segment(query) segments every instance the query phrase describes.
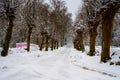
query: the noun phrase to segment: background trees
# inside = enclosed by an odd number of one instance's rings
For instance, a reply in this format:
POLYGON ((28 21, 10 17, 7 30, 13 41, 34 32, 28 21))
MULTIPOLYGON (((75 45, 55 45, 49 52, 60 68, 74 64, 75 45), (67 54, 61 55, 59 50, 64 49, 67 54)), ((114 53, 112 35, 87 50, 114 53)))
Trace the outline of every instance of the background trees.
POLYGON ((73 25, 71 25, 72 23, 71 18, 71 14, 67 12, 67 7, 65 6, 65 2, 64 1, 56 0, 52 0, 51 5, 52 3, 52 8, 51 6, 52 10, 52 11, 50 15, 51 19, 51 23, 53 24, 53 31, 52 35, 53 39, 57 40, 61 46, 65 45, 66 42, 64 41, 68 40, 66 38, 67 33, 69 29, 67 29, 73 25))
POLYGON ((112 39, 111 45, 116 46, 120 46, 120 42, 119 44, 120 40, 120 36, 119 38, 120 32, 120 26, 119 28, 120 22, 120 9, 116 14, 114 20, 114 26, 113 30, 112 39))

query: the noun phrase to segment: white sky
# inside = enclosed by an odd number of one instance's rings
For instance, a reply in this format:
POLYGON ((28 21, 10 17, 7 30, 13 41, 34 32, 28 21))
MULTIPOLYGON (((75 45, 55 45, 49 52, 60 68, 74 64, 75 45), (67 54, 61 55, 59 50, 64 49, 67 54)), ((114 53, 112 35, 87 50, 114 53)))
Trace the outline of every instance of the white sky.
MULTIPOLYGON (((66 6, 68 7, 68 12, 72 13, 73 14, 72 18, 74 19, 75 17, 76 11, 77 13, 78 8, 82 6, 82 0, 62 0, 66 2, 66 6)), ((48 0, 47 0, 45 1, 50 1, 48 0)))
POLYGON ((75 17, 76 11, 77 13, 78 8, 82 6, 82 0, 63 0, 66 1, 67 7, 68 7, 68 11, 73 14, 73 18, 72 16, 73 20, 75 17))

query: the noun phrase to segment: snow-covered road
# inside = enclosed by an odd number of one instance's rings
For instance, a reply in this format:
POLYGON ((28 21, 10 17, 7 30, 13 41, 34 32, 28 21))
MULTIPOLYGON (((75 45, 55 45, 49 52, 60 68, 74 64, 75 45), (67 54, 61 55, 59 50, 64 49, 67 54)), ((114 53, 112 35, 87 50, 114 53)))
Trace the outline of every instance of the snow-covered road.
MULTIPOLYGON (((8 57, 4 58, 0 57, 0 80, 120 80, 120 78, 119 76, 112 73, 101 73, 105 71, 101 71, 94 69, 90 69, 89 71, 89 66, 82 67, 84 66, 82 65, 76 65, 77 61, 77 59, 73 58, 75 56, 71 54, 75 52, 70 50, 73 50, 70 48, 65 47, 63 48, 62 48, 53 52, 52 51, 48 52, 43 52, 35 51, 28 54, 23 53, 11 54, 8 57)), ((79 57, 78 55, 76 56, 80 58, 82 58, 81 56, 79 57)), ((81 54, 83 54, 82 52, 81 54)))

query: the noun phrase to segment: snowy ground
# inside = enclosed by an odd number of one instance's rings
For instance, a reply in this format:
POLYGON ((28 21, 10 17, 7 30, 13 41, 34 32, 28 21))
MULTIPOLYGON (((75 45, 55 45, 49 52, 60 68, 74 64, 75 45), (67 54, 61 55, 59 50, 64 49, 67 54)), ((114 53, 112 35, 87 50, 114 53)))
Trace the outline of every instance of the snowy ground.
MULTIPOLYGON (((109 63, 100 63, 100 57, 99 55, 100 47, 98 47, 96 48, 98 52, 97 56, 93 57, 90 57, 86 55, 87 49, 88 51, 88 47, 86 47, 86 52, 84 53, 81 52, 74 49, 70 47, 62 47, 57 50, 45 52, 45 51, 40 52, 40 51, 36 49, 32 49, 32 51, 28 53, 23 49, 19 48, 20 49, 14 49, 12 48, 9 55, 6 57, 0 57, 0 80, 120 80, 120 66, 113 65, 111 66, 110 67, 109 63)), ((113 52, 117 54, 120 52, 120 48, 116 48, 115 47, 111 48, 111 53, 113 53, 113 52)), ((118 57, 113 56, 113 61, 119 61, 118 56, 120 56, 120 54, 116 56, 118 57)))

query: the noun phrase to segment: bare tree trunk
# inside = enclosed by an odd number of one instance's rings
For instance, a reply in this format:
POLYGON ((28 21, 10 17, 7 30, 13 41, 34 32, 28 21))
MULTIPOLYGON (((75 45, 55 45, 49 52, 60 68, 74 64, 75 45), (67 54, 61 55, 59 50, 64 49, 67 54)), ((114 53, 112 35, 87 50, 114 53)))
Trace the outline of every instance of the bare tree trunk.
POLYGON ((112 15, 107 15, 109 16, 105 16, 102 20, 102 49, 101 58, 101 62, 105 62, 110 59, 110 47, 112 34, 113 28, 113 17, 110 16, 112 15))
POLYGON ((56 39, 56 49, 58 49, 59 45, 59 43, 56 39))
POLYGON ((57 49, 57 43, 55 39, 55 44, 54 49, 57 49))
POLYGON ((55 41, 54 44, 55 42, 54 49, 58 49, 58 41, 56 39, 55 41))
POLYGON ((9 27, 7 28, 7 32, 5 38, 5 40, 3 44, 3 49, 1 53, 1 56, 7 56, 8 55, 8 51, 10 42, 12 36, 13 24, 14 18, 10 18, 12 19, 9 19, 9 27))
POLYGON ((36 43, 38 46, 39 44, 39 35, 37 33, 36 38, 35 44, 36 43))
POLYGON ((45 51, 48 51, 48 43, 49 37, 50 36, 46 35, 46 41, 45 39, 46 43, 45 42, 46 46, 45 51))
POLYGON ((65 46, 64 45, 64 39, 61 39, 60 42, 61 43, 61 47, 65 46))
POLYGON ((29 27, 27 40, 27 49, 26 49, 29 53, 30 49, 30 39, 32 31, 32 27, 28 26, 29 27))
POLYGON ((80 37, 80 49, 83 53, 85 49, 84 47, 83 38, 83 32, 81 32, 80 37))
POLYGON ((90 50, 88 55, 91 56, 95 55, 95 46, 97 33, 97 27, 92 27, 94 28, 91 28, 89 32, 90 32, 90 46, 89 49, 90 47, 89 51, 90 50))
POLYGON ((53 38, 52 40, 51 38, 51 50, 53 50, 54 42, 53 38))
POLYGON ((53 48, 56 49, 56 40, 54 40, 54 44, 53 48))
MULTIPOLYGON (((60 44, 62 48, 65 44, 65 35, 64 37, 63 32, 60 40, 60 44)), ((54 40, 54 42, 55 42, 55 41, 54 40)))
POLYGON ((40 49, 42 52, 44 41, 44 37, 42 35, 42 40, 40 45, 40 49))
POLYGON ((82 31, 78 29, 76 32, 77 32, 77 34, 74 41, 74 48, 76 48, 76 49, 81 51, 84 52, 84 48, 83 37, 83 32, 82 31))
POLYGON ((37 46, 39 43, 39 38, 37 36, 36 41, 37 46))

